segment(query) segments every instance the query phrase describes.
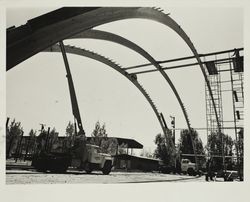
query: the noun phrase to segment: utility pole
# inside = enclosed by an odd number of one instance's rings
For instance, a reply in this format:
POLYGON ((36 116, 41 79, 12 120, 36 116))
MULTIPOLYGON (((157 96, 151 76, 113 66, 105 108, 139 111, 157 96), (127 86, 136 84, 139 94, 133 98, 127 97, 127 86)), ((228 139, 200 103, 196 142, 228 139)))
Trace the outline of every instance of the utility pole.
POLYGON ((170 116, 171 120, 171 125, 173 129, 173 142, 175 146, 175 117, 174 116, 170 116))

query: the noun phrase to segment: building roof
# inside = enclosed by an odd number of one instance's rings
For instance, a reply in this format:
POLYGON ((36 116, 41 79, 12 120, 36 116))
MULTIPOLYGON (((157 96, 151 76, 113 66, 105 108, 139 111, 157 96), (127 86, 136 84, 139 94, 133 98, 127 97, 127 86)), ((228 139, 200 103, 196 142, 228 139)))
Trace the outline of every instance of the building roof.
POLYGON ((114 157, 126 160, 133 159, 138 159, 148 161, 153 161, 160 162, 163 160, 152 158, 144 157, 140 156, 136 156, 127 154, 117 154, 119 155, 115 155, 114 157))
POLYGON ((126 144, 128 148, 135 148, 142 149, 143 147, 144 146, 137 141, 133 139, 123 138, 117 137, 113 137, 117 139, 118 143, 118 145, 126 144))
MULTIPOLYGON (((126 147, 128 148, 132 148, 139 149, 143 148, 143 145, 136 141, 137 140, 125 138, 115 137, 106 137, 109 138, 113 138, 117 139, 118 143, 119 146, 124 145, 128 146, 126 147)), ((91 137, 87 137, 87 140, 91 139, 91 137)))
MULTIPOLYGON (((143 147, 144 146, 137 141, 133 139, 126 138, 114 137, 106 137, 108 138, 112 138, 117 139, 118 143, 119 146, 124 145, 126 145, 127 148, 131 148, 131 149, 133 148, 138 149, 142 149, 143 147)), ((58 136, 59 139, 63 139, 67 136, 58 136)), ((29 138, 29 136, 24 136, 23 135, 24 139, 29 138)), ((93 137, 87 137, 87 141, 91 139, 93 137)))

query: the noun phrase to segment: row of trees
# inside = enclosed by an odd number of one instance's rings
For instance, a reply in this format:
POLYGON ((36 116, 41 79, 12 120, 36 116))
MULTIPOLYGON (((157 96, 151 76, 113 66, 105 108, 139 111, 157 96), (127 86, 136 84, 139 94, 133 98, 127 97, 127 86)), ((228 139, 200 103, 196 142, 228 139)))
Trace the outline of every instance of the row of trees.
POLYGON ((43 125, 38 136, 36 131, 32 129, 31 129, 27 137, 24 136, 24 131, 22 127, 20 122, 16 122, 15 118, 10 124, 11 125, 6 124, 6 158, 9 158, 13 156, 18 157, 22 156, 22 155, 25 151, 25 156, 35 153, 43 148, 47 150, 51 150, 52 149, 54 144, 58 142, 58 133, 54 127, 51 131, 49 128, 46 130, 43 125))
MULTIPOLYGON (((191 131, 187 130, 182 130, 180 134, 180 138, 178 142, 176 148, 173 143, 172 138, 172 134, 169 129, 167 136, 160 134, 156 135, 155 139, 156 149, 154 153, 154 157, 161 159, 165 164, 170 166, 175 165, 180 161, 180 157, 184 154, 192 154, 184 157, 189 159, 193 162, 195 162, 194 152, 190 136, 192 138, 196 153, 198 156, 197 160, 200 167, 204 165, 205 160, 205 153, 208 153, 212 156, 216 156, 213 159, 215 165, 217 169, 221 169, 223 165, 223 160, 221 156, 224 149, 224 156, 233 156, 233 154, 238 152, 240 159, 241 166, 243 166, 243 129, 240 130, 238 136, 238 141, 234 140, 229 136, 225 134, 211 133, 208 137, 208 141, 206 146, 204 146, 197 132, 193 128, 191 131)), ((232 158, 225 158, 225 164, 228 166, 229 170, 233 163, 232 158)))
MULTIPOLYGON (((243 134, 244 132, 242 128, 239 132, 237 141, 232 139, 231 137, 225 134, 211 133, 208 137, 208 142, 206 146, 204 146, 196 130, 181 130, 180 138, 176 147, 172 140, 173 135, 169 129, 166 136, 160 134, 156 135, 155 140, 156 148, 153 154, 147 151, 144 151, 140 154, 143 156, 160 158, 166 165, 175 165, 179 161, 182 154, 194 154, 194 153, 190 136, 191 134, 197 155, 203 155, 198 158, 199 167, 203 165, 205 161, 204 154, 209 151, 211 155, 220 156, 222 155, 222 148, 224 151, 224 156, 231 156, 237 152, 239 156, 241 168, 243 165, 243 151, 244 147, 243 142, 244 141, 243 134)), ((6 157, 8 158, 13 154, 17 156, 25 152, 25 154, 33 154, 43 149, 48 150, 58 149, 64 150, 73 146, 76 131, 73 123, 69 122, 65 132, 66 136, 61 143, 58 137, 58 133, 54 127, 51 131, 48 127, 47 131, 43 126, 39 132, 32 129, 30 130, 28 138, 24 138, 26 142, 23 145, 24 140, 23 136, 24 132, 20 122, 16 122, 15 118, 10 124, 6 124, 6 157)), ((112 154, 112 155, 117 154, 126 153, 126 145, 118 147, 118 143, 116 138, 108 138, 105 124, 101 125, 98 120, 91 135, 92 137, 89 143, 97 145, 101 147, 102 152, 112 154)), ((222 158, 214 158, 214 162, 219 169, 222 165, 222 158)), ((226 157, 225 162, 229 167, 232 163, 232 159, 226 157)), ((195 161, 194 156, 187 156, 184 158, 189 158, 191 161, 195 161)))
MULTIPOLYGON (((46 130, 42 124, 41 130, 38 132, 32 129, 30 131, 28 137, 24 137, 24 131, 22 127, 20 122, 18 122, 14 119, 10 124, 6 124, 6 158, 9 158, 15 156, 21 157, 24 152, 26 157, 29 154, 34 154, 42 150, 49 151, 57 150, 58 151, 65 151, 74 145, 75 133, 76 135, 75 125, 71 122, 68 123, 65 133, 66 137, 61 139, 58 137, 58 133, 54 127, 51 131, 50 128, 47 129, 46 130)), ((103 153, 116 154, 118 146, 117 138, 109 138, 107 133, 105 124, 101 125, 98 120, 90 137, 92 137, 88 143, 100 146, 103 153)), ((118 153, 124 153, 126 145, 119 147, 118 153)))

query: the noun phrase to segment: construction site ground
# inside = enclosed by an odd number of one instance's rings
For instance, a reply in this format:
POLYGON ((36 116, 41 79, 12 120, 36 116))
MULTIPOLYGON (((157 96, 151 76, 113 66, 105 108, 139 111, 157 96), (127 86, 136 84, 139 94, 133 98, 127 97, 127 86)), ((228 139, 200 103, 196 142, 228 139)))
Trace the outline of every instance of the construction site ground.
POLYGON ((66 173, 62 174, 57 174, 48 172, 44 173, 38 172, 30 166, 30 161, 20 162, 8 161, 6 168, 6 184, 69 184, 92 183, 104 184, 127 183, 153 183, 160 182, 158 183, 167 182, 205 182, 205 176, 193 176, 183 175, 165 174, 157 172, 139 172, 113 171, 108 175, 103 175, 102 172, 94 171, 90 174, 88 174, 84 171, 80 171, 72 169, 68 169, 66 173))
POLYGON ((185 175, 176 175, 157 173, 130 172, 112 172, 108 175, 104 175, 100 172, 94 172, 90 174, 86 174, 83 170, 82 172, 76 171, 68 171, 64 174, 45 173, 41 173, 31 170, 6 170, 6 184, 68 184, 91 183, 111 184, 118 183, 133 183, 168 182, 188 182, 192 181, 196 182, 200 181, 201 182, 205 182, 205 177, 193 177, 185 175))

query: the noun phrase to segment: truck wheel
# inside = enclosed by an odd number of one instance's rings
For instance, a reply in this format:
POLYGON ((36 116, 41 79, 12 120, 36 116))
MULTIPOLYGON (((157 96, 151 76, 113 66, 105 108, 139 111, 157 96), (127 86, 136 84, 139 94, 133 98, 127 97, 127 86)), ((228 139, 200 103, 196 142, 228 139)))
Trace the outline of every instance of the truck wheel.
POLYGON ((195 170, 194 172, 193 168, 188 168, 187 172, 189 176, 195 176, 195 170))
POLYGON ((87 174, 90 174, 92 171, 91 163, 87 162, 85 166, 85 170, 87 174))
POLYGON ((56 167, 50 168, 50 171, 53 173, 66 173, 66 172, 68 168, 69 167, 65 165, 65 166, 60 167, 56 167))
POLYGON ((47 170, 47 169, 44 162, 40 159, 34 159, 32 162, 32 166, 37 170, 35 171, 42 172, 46 172, 47 170))
POLYGON ((35 169, 39 172, 46 172, 48 170, 45 168, 40 167, 35 169))
POLYGON ((111 161, 106 161, 102 170, 102 171, 104 175, 108 175, 111 171, 112 167, 112 165, 111 161))

